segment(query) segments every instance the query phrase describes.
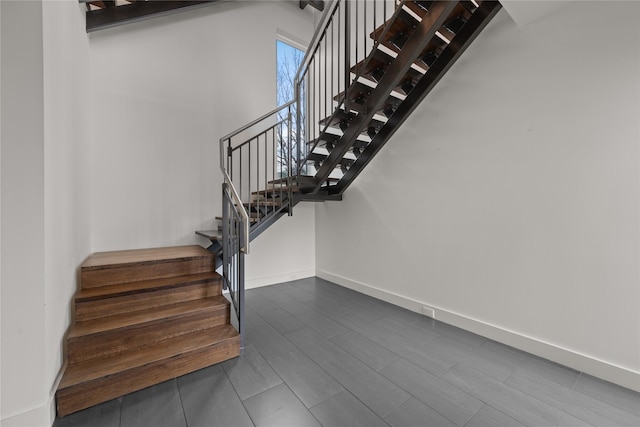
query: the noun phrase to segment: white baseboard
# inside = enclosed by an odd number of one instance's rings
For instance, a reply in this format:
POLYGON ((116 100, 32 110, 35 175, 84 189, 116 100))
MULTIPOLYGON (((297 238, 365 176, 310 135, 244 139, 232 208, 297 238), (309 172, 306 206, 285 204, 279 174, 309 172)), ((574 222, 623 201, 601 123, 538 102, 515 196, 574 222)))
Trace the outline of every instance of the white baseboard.
POLYGON ((245 289, 249 289, 281 283, 296 280, 302 279, 315 276, 316 273, 315 270, 302 270, 304 271, 289 272, 285 274, 249 279, 245 279, 245 289))
POLYGON ((381 289, 321 270, 316 270, 316 276, 328 281, 421 314, 423 306, 434 307, 437 320, 460 328, 566 366, 619 385, 626 388, 640 392, 640 373, 591 356, 587 355, 499 326, 436 306, 426 301, 417 301, 398 294, 381 289))
POLYGON ((0 420, 0 427, 51 427, 55 419, 55 400, 52 396, 48 402, 43 405, 21 413, 0 420))

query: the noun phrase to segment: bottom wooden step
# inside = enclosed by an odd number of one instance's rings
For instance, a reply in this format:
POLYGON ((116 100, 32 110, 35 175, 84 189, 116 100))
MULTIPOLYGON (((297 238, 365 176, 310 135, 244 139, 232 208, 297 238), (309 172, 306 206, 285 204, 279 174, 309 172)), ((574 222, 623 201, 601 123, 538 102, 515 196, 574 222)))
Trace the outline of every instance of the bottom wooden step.
POLYGON ((68 365, 56 394, 58 416, 63 416, 194 371, 239 356, 240 352, 240 336, 230 324, 220 326, 162 341, 146 346, 86 361, 68 365))

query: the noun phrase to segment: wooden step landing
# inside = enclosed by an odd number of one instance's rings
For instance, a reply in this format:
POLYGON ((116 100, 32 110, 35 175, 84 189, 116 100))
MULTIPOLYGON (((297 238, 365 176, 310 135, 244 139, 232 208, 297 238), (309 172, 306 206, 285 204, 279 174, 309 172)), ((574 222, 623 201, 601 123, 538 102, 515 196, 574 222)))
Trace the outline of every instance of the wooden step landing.
POLYGON ((83 289, 99 286, 106 286, 121 283, 203 273, 210 271, 214 261, 214 255, 199 245, 172 247, 97 253, 90 256, 81 266, 81 284, 83 289))

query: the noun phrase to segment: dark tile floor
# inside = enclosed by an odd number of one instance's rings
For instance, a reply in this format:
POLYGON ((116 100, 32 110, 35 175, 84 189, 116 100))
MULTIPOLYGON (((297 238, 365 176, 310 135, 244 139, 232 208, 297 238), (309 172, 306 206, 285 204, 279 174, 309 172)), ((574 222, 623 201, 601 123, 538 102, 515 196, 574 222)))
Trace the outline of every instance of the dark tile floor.
POLYGON ((246 349, 241 357, 146 389, 57 420, 54 427, 77 426, 129 427, 134 426, 172 427, 219 426, 337 426, 428 426, 439 427, 564 426, 640 426, 640 394, 606 382, 316 278, 310 278, 247 291, 247 324, 246 349))

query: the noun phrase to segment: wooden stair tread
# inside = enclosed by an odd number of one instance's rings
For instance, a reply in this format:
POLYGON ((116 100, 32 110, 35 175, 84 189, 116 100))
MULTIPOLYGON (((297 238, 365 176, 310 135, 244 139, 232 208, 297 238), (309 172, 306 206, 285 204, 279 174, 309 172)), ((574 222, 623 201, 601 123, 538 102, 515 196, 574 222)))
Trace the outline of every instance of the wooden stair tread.
POLYGON ((121 296, 129 294, 156 290, 162 288, 168 288, 208 281, 221 281, 221 276, 214 271, 202 273, 173 277, 138 281, 98 287, 82 289, 76 293, 75 302, 81 302, 100 298, 121 296))
POLYGON ((226 324, 219 326, 161 341, 142 347, 109 355, 102 357, 68 365, 59 386, 59 391, 93 380, 140 367, 159 361, 199 350, 226 340, 235 339, 239 337, 238 333, 233 326, 226 324))
MULTIPOLYGON (((315 162, 321 162, 325 160, 326 160, 329 155, 327 154, 313 152, 308 155, 306 160, 308 161, 315 162)), ((338 165, 342 165, 349 166, 354 163, 357 159, 343 157, 338 163, 338 165)))
POLYGON ((410 0, 405 2, 405 6, 409 8, 415 14, 422 18, 427 13, 429 8, 430 8, 433 1, 422 1, 410 0))
POLYGON ((252 192, 252 195, 265 195, 282 192, 283 193, 287 193, 290 189, 294 192, 298 192, 298 186, 294 185, 290 187, 285 185, 281 186, 283 187, 278 186, 274 186, 274 187, 256 191, 252 192))
POLYGON ((214 256, 210 252, 198 245, 188 245, 190 246, 170 247, 117 251, 107 252, 99 252, 91 255, 81 266, 82 269, 92 269, 107 268, 120 265, 143 263, 154 263, 179 259, 198 257, 210 257, 214 256))
MULTIPOLYGON (((249 219, 249 221, 251 224, 259 222, 260 218, 250 216, 249 219)), ((215 217, 216 220, 221 221, 223 220, 223 217, 215 217)), ((220 231, 220 235, 222 235, 222 228, 220 228, 219 231, 220 231)), ((252 206, 255 206, 255 203, 253 203, 252 206)), ((245 207, 248 207, 248 205, 245 205, 245 207)))
POLYGON ((106 331, 122 328, 133 325, 145 323, 204 310, 209 309, 223 308, 229 304, 229 301, 224 297, 220 295, 178 303, 160 307, 156 307, 148 309, 83 321, 76 322, 70 331, 68 338, 75 338, 106 331))
POLYGON ((222 238, 222 232, 219 230, 199 230, 195 232, 195 234, 207 238, 212 241, 217 240, 221 240, 222 238))
POLYGON ((397 12, 395 19, 391 18, 368 35, 374 40, 379 40, 386 27, 390 26, 385 35, 385 40, 381 42, 386 45, 394 46, 396 53, 402 46, 396 46, 395 42, 404 35, 404 40, 411 33, 418 21, 408 12, 403 8, 397 12))

